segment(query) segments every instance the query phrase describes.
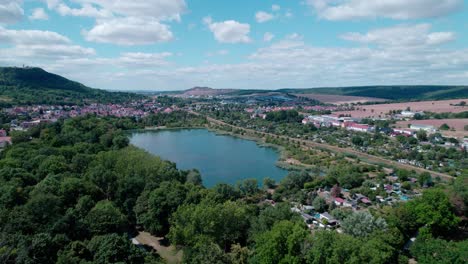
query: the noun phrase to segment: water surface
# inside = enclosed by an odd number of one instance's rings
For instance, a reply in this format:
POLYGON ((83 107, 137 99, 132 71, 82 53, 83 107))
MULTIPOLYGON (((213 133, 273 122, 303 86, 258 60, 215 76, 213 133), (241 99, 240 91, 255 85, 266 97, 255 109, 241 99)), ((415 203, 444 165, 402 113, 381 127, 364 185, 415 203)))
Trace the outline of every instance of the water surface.
POLYGON ((136 132, 131 135, 130 139, 130 143, 164 159, 169 160, 176 163, 178 168, 186 170, 191 169, 198 169, 202 175, 204 186, 210 187, 218 183, 224 183, 235 184, 237 181, 248 178, 256 178, 260 185, 264 177, 269 177, 278 181, 288 174, 286 170, 279 168, 275 165, 279 158, 279 153, 273 148, 259 146, 253 141, 247 140, 225 135, 217 135, 216 133, 203 129, 184 129, 182 130, 169 130, 136 132))

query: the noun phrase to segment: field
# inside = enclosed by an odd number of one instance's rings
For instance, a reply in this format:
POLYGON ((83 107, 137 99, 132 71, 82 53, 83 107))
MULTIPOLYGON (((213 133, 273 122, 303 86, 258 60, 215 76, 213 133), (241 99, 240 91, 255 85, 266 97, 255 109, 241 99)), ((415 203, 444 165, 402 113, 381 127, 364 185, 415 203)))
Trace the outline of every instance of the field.
POLYGON ((464 126, 468 125, 468 119, 431 119, 429 120, 419 120, 403 121, 397 122, 396 126, 400 128, 407 128, 409 123, 410 124, 431 125, 438 129, 441 125, 446 124, 452 129, 448 131, 440 131, 444 136, 455 137, 461 138, 467 136, 468 136, 468 131, 464 131, 464 126))
POLYGON ((378 98, 368 97, 354 96, 334 95, 322 94, 318 94, 310 93, 308 94, 293 94, 296 96, 301 97, 305 97, 311 99, 312 99, 325 103, 339 105, 349 103, 347 104, 356 103, 377 102, 384 102, 389 100, 378 98))
POLYGON ((443 113, 447 112, 456 113, 468 111, 468 106, 453 106, 463 101, 468 102, 468 99, 457 99, 453 100, 431 101, 412 102, 402 103, 384 104, 366 105, 357 107, 355 111, 339 111, 334 114, 342 114, 351 115, 352 117, 361 118, 369 117, 378 118, 382 118, 386 116, 392 110, 405 110, 409 107, 413 111, 422 111, 438 113, 443 113))

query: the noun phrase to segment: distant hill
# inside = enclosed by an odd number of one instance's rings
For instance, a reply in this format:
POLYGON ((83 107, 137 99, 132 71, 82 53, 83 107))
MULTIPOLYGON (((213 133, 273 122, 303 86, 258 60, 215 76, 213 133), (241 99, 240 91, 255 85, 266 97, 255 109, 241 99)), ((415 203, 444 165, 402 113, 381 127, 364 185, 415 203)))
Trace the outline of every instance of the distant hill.
POLYGON ((131 93, 113 92, 89 88, 82 84, 48 72, 40 68, 0 67, 0 106, 36 104, 59 104, 63 105, 80 104, 87 102, 97 102, 106 103, 113 102, 117 103, 136 98, 140 98, 143 96, 131 93))
POLYGON ((232 89, 215 89, 208 87, 196 87, 186 90, 179 94, 179 95, 183 97, 198 96, 204 97, 211 96, 217 96, 227 94, 229 94, 237 90, 232 89))
POLYGON ((280 89, 281 92, 299 94, 319 94, 336 95, 349 96, 368 97, 386 99, 396 101, 421 100, 438 100, 449 99, 468 98, 468 86, 363 86, 361 87, 324 88, 296 89, 280 89))

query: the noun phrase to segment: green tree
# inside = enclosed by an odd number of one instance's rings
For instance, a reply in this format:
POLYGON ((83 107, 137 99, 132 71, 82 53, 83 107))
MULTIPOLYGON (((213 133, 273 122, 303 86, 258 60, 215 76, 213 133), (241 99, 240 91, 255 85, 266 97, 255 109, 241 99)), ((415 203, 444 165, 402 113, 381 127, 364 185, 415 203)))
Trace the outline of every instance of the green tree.
POLYGON ((368 212, 356 212, 346 217, 341 223, 341 226, 344 232, 355 237, 367 237, 376 230, 384 230, 387 228, 387 224, 383 218, 375 218, 368 212))
POLYGON ((306 228, 302 223, 296 223, 289 221, 280 221, 273 226, 271 230, 260 235, 255 241, 255 245, 253 258, 253 262, 256 263, 301 263, 304 261, 305 257, 306 242, 309 237, 309 233, 306 228))
POLYGON ((169 219, 172 213, 176 211, 178 207, 182 205, 186 198, 187 190, 184 185, 176 181, 169 182, 162 182, 160 186, 152 191, 146 199, 142 197, 137 200, 138 207, 147 209, 137 213, 138 222, 142 224, 146 230, 154 234, 161 235, 165 235, 169 230, 169 219))
POLYGON ((315 210, 321 213, 325 212, 328 208, 328 206, 325 199, 321 197, 316 197, 313 201, 312 205, 313 205, 315 210))
POLYGON ((91 210, 87 215, 84 220, 89 229, 92 234, 96 234, 119 233, 125 231, 128 224, 127 221, 126 216, 122 214, 118 208, 110 201, 99 201, 91 210))
POLYGON ((429 189, 424 192, 422 196, 408 202, 406 206, 410 213, 416 217, 416 222, 420 227, 425 226, 435 235, 442 235, 449 231, 453 230, 458 224, 460 220, 454 213, 454 209, 447 196, 442 190, 434 189, 429 189))
POLYGON ((256 179, 252 178, 253 179, 246 179, 237 183, 236 186, 237 190, 244 196, 250 196, 255 194, 259 191, 258 187, 258 183, 256 179))

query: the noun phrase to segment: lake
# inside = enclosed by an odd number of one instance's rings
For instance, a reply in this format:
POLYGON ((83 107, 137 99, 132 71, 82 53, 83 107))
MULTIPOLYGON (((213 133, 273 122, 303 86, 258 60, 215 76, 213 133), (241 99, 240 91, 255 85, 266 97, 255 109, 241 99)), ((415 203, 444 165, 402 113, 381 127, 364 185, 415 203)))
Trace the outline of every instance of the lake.
POLYGON ((279 158, 280 154, 273 148, 260 146, 253 141, 226 135, 220 135, 205 129, 183 129, 179 130, 168 130, 137 132, 133 133, 130 138, 130 143, 164 159, 169 160, 176 163, 178 168, 183 170, 194 169, 198 169, 202 175, 203 183, 206 187, 211 187, 218 183, 223 183, 234 184, 241 180, 249 178, 256 178, 260 185, 265 177, 269 177, 277 181, 277 182, 287 175, 287 171, 278 167, 275 165, 279 158))

